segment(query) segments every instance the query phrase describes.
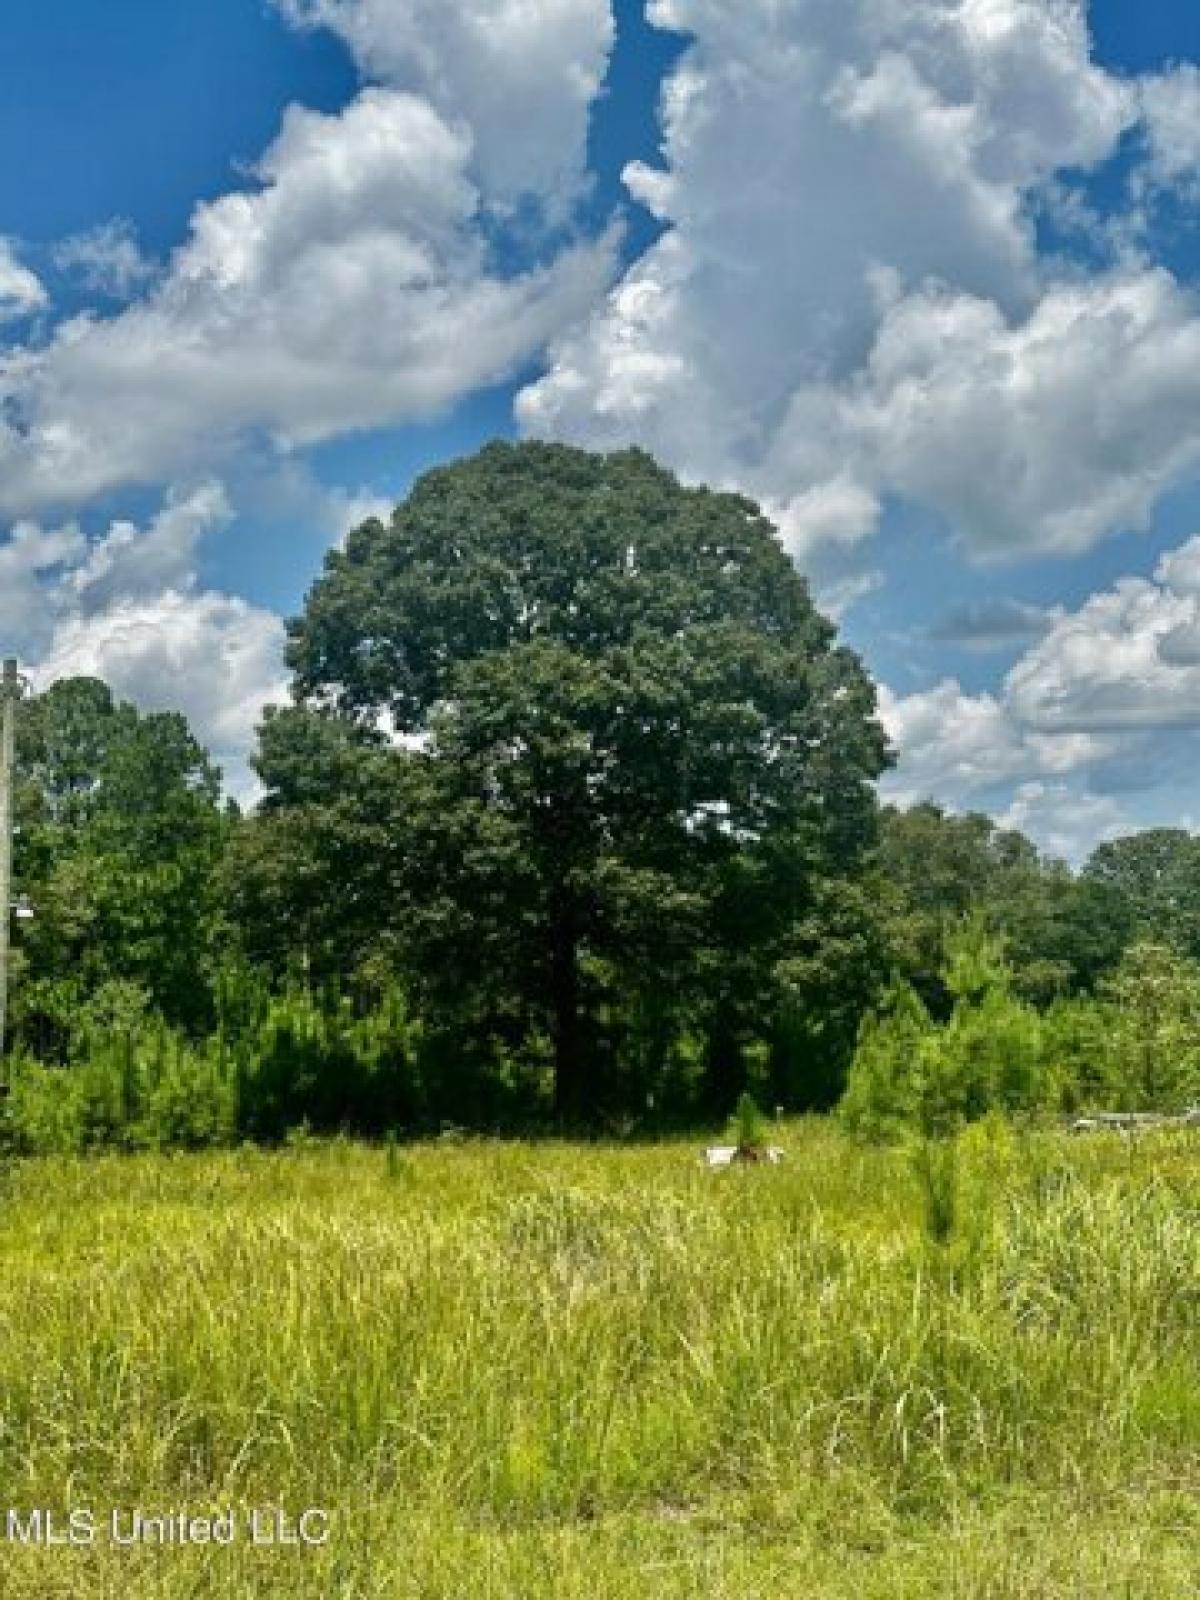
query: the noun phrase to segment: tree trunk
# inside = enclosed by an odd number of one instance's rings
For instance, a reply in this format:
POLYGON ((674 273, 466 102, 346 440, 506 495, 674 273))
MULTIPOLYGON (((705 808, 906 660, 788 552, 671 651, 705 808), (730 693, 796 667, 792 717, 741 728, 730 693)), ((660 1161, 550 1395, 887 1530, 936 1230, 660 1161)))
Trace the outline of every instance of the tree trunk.
POLYGON ((731 1115, 738 1096, 746 1087, 746 1071, 742 1046, 732 1019, 726 1007, 720 1006, 710 1023, 705 1065, 705 1097, 709 1111, 718 1117, 731 1115))
POLYGON ((582 1058, 582 1032, 580 1024, 579 937, 573 910, 566 906, 556 916, 551 934, 551 977, 552 1037, 554 1056, 554 1102, 556 1115, 560 1121, 570 1124, 581 1122, 585 1112, 586 1089, 582 1058))

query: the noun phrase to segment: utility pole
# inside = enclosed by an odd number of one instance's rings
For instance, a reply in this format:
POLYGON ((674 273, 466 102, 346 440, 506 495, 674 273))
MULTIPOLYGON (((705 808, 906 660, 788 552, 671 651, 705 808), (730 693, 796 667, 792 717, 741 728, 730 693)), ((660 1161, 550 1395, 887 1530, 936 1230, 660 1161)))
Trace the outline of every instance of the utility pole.
POLYGON ((16 659, 5 659, 0 678, 0 1061, 2 1061, 6 1040, 7 1010, 12 912, 13 773, 15 754, 15 720, 20 684, 16 659))

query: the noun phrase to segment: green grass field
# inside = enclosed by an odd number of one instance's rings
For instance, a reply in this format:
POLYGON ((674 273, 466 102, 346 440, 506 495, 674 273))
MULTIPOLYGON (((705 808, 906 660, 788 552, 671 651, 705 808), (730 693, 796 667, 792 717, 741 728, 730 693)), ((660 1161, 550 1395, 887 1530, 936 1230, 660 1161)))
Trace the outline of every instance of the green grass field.
POLYGON ((385 1151, 342 1143, 262 1153, 35 1162, 6 1169, 0 1201, 0 1456, 4 1508, 94 1509, 98 1539, 92 1547, 0 1545, 4 1600, 111 1597, 400 1597, 418 1600, 629 1600, 955 1597, 1200 1596, 1200 1140, 1192 1133, 1074 1139, 976 1128, 962 1144, 959 1221, 945 1244, 932 1242, 913 1165, 903 1153, 856 1149, 824 1122, 787 1126, 785 1166, 706 1173, 694 1143, 636 1147, 461 1142, 385 1151), (113 1546, 106 1536, 111 1509, 239 1515, 233 1546, 113 1546), (330 1511, 330 1542, 307 1548, 254 1547, 242 1520, 252 1507, 330 1511))

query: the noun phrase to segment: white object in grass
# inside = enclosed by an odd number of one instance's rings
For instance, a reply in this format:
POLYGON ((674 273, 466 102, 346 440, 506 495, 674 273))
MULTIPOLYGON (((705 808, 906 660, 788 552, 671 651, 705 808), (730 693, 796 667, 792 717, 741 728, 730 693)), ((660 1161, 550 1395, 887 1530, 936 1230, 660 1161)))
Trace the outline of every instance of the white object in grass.
POLYGON ((705 1164, 712 1169, 731 1165, 737 1154, 737 1146, 715 1146, 705 1149, 705 1164))
POLYGON ((784 1153, 780 1147, 769 1146, 752 1154, 739 1151, 741 1147, 734 1145, 708 1147, 704 1153, 705 1164, 710 1168, 720 1168, 730 1166, 739 1161, 765 1161, 771 1164, 779 1164, 784 1153))

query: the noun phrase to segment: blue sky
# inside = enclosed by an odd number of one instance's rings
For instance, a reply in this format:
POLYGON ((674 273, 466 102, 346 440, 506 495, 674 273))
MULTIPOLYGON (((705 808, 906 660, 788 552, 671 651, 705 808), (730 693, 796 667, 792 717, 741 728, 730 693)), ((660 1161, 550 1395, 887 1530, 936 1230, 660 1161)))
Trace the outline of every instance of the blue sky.
POLYGON ((883 712, 900 758, 888 793, 986 809, 1076 859, 1101 838, 1149 823, 1192 823, 1200 745, 1200 503, 1200 12, 1179 0, 795 0, 651 0, 458 0, 206 0, 205 6, 9 0, 0 164, 0 639, 42 677, 96 670, 143 704, 183 704, 239 786, 260 706, 282 691, 281 618, 297 608, 327 549, 354 520, 394 502, 419 471, 498 436, 532 433, 600 447, 639 441, 687 478, 737 486, 766 504, 815 590, 880 680, 883 712))

